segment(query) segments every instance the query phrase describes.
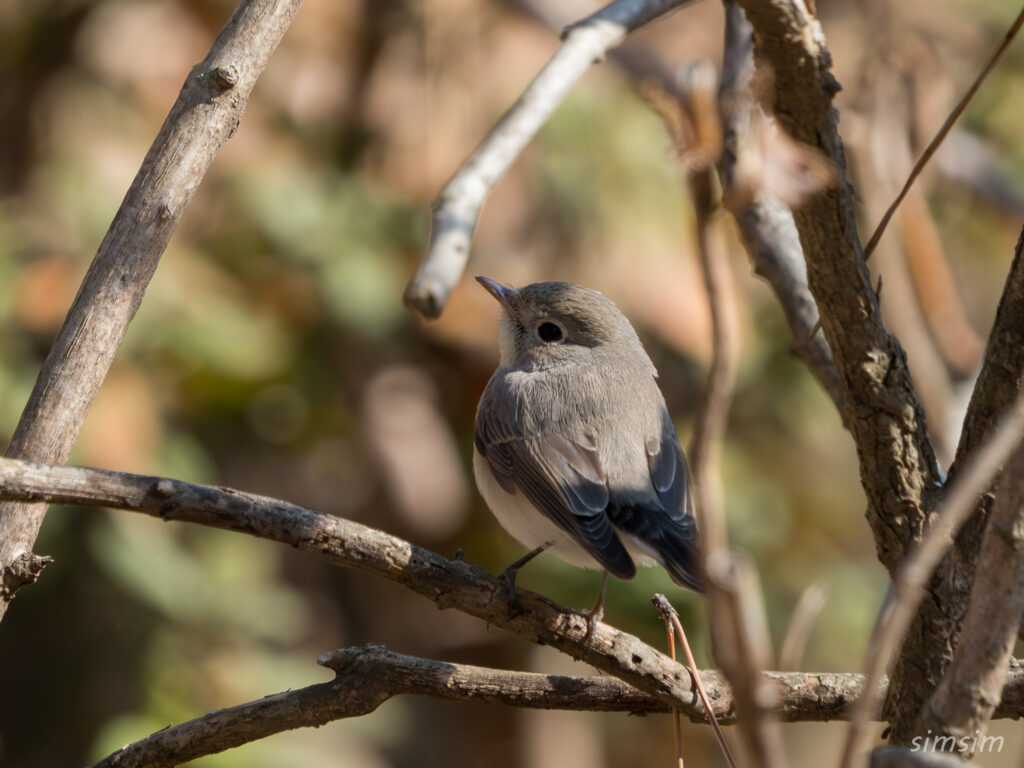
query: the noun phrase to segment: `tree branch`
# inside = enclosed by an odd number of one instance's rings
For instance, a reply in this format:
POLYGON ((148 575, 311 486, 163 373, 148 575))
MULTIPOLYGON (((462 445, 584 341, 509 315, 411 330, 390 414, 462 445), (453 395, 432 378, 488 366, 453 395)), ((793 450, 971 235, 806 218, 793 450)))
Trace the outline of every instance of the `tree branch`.
MULTIPOLYGON (((970 465, 952 486, 939 511, 927 536, 908 556, 893 579, 893 596, 878 621, 866 654, 867 694, 855 703, 851 719, 851 726, 844 749, 842 766, 849 768, 859 759, 862 743, 866 738, 866 723, 874 718, 877 701, 874 697, 878 682, 882 679, 899 644, 904 637, 926 593, 925 588, 960 527, 974 509, 977 499, 990 485, 1003 464, 1021 441, 1024 431, 1024 396, 1020 396, 1002 419, 993 437, 973 457, 970 465)), ((903 639, 904 654, 909 643, 903 639)))
MULTIPOLYGON (((159 731, 119 749, 91 768, 164 768, 212 754, 288 730, 305 727, 317 727, 336 720, 369 714, 392 696, 410 694, 446 700, 471 701, 528 708, 641 714, 670 712, 665 704, 618 679, 601 676, 568 676, 509 671, 430 660, 396 653, 381 646, 372 645, 335 651, 322 657, 318 662, 336 672, 335 680, 277 694, 208 714, 159 731)), ((787 722, 836 720, 844 716, 844 704, 860 695, 863 676, 855 674, 820 674, 767 672, 762 676, 774 686, 780 718, 787 722)), ((730 695, 719 672, 703 671, 719 720, 727 725, 736 722, 730 695)), ((1020 710, 1006 708, 1005 701, 1024 696, 1024 669, 1009 675, 998 717, 1020 717, 1020 710)), ((692 722, 707 722, 703 711, 692 698, 678 703, 692 722)))
MULTIPOLYGON (((823 335, 815 332, 819 322, 818 308, 808 286, 807 271, 802 248, 792 213, 785 205, 763 192, 746 206, 732 212, 756 274, 769 284, 782 308, 791 332, 790 352, 805 364, 834 402, 841 418, 845 419, 844 397, 830 349, 823 335)), ((725 1, 726 21, 722 76, 719 96, 724 144, 719 170, 725 187, 729 185, 735 169, 739 147, 747 140, 752 111, 758 108, 750 88, 754 70, 752 29, 741 7, 731 0, 725 1)))
MULTIPOLYGON (((501 580, 461 560, 450 560, 383 532, 278 500, 164 478, 0 459, 0 499, 109 507, 144 513, 165 520, 178 520, 243 533, 284 543, 338 566, 355 568, 403 585, 429 598, 441 608, 455 608, 530 641, 548 644, 621 679, 564 678, 573 695, 569 697, 559 678, 489 670, 485 674, 512 675, 501 680, 522 683, 490 699, 519 706, 568 706, 571 697, 582 709, 606 711, 614 706, 632 712, 668 711, 673 705, 701 723, 704 717, 687 671, 636 638, 601 623, 588 647, 580 643, 587 631, 586 618, 523 589, 510 598, 503 594, 501 580)), ((167 750, 184 741, 203 740, 214 751, 290 728, 316 724, 371 711, 380 703, 326 683, 218 712, 149 737, 164 746, 125 748, 167 750), (230 735, 233 719, 255 723, 246 738, 230 735), (339 714, 315 722, 317 711, 328 712, 334 706, 339 714), (189 726, 187 739, 180 735, 189 726)), ((779 717, 783 722, 828 721, 845 717, 848 704, 863 694, 864 676, 855 674, 792 672, 765 672, 763 677, 771 683, 779 717)), ((1024 717, 1024 668, 1013 667, 994 717, 1024 717)), ((716 713, 727 723, 735 718, 733 695, 718 671, 703 672, 716 713)), ((430 675, 461 669, 472 679, 471 669, 439 662, 423 662, 430 675)), ((432 684, 421 681, 388 693, 426 693, 432 684)), ((875 697, 885 694, 886 680, 879 680, 875 697)), ((409 663, 382 652, 393 664, 409 663)))
POLYGON ((503 581, 462 560, 450 560, 381 531, 285 502, 229 489, 202 486, 171 479, 91 469, 60 467, 0 458, 0 499, 107 506, 144 513, 161 519, 191 522, 278 541, 339 566, 354 568, 402 584, 444 608, 455 608, 528 640, 550 646, 624 680, 668 705, 691 699, 689 671, 635 637, 599 623, 591 642, 584 644, 588 626, 586 617, 523 589, 507 596, 503 581))
MULTIPOLYGON (((857 446, 862 484, 868 500, 867 514, 880 560, 893 576, 912 544, 921 540, 942 489, 942 479, 928 435, 924 414, 910 381, 904 350, 883 326, 877 297, 871 284, 857 232, 849 180, 843 177, 839 185, 816 196, 794 214, 808 268, 809 284, 821 314, 822 328, 832 351, 843 391, 847 424, 857 446)), ((830 58, 819 22, 808 10, 808 4, 796 0, 740 1, 755 32, 755 55, 772 72, 775 88, 773 112, 793 138, 822 148, 838 168, 845 170, 845 158, 831 99, 840 87, 830 72, 830 58)), ((921 706, 940 678, 949 633, 940 626, 940 615, 921 613, 912 628, 901 661, 894 672, 890 699, 901 703, 893 712, 893 739, 900 744, 909 737, 921 706)), ((930 586, 936 606, 945 606, 941 569, 930 586)))
MULTIPOLYGON (((100 247, 40 373, 7 452, 8 457, 56 463, 65 463, 94 397, 104 379, 170 237, 219 148, 236 131, 251 90, 301 4, 301 0, 243 0, 233 13, 204 60, 190 72, 176 101, 145 158, 100 247)), ((47 509, 44 505, 4 504, 0 506, 0 572, 5 587, 0 593, 0 620, 14 594, 10 570, 19 559, 30 555, 47 509)))
POLYGON ((615 0, 596 13, 572 25, 564 32, 562 45, 518 99, 501 118, 480 146, 450 181, 434 202, 431 237, 426 255, 404 294, 405 303, 430 319, 439 316, 467 263, 472 235, 486 196, 593 62, 602 60, 609 49, 619 44, 629 32, 691 1, 687 0, 615 0))
POLYGON ((953 659, 940 686, 922 713, 919 731, 953 736, 958 740, 967 735, 966 745, 971 745, 971 738, 982 732, 1001 694, 1011 654, 1024 614, 1024 443, 1020 443, 1001 474, 991 516, 985 531, 969 604, 953 659))

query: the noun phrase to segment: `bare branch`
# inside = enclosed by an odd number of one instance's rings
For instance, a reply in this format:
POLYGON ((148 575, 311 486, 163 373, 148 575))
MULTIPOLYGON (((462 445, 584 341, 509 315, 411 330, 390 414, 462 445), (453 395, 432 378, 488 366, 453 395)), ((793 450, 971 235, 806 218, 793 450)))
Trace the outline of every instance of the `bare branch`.
POLYGON ((608 50, 619 44, 629 32, 691 1, 687 0, 616 0, 596 13, 571 26, 564 32, 562 45, 514 104, 502 117, 488 136, 442 191, 433 206, 432 231, 426 255, 404 294, 405 303, 430 319, 440 315, 468 260, 471 238, 486 196, 593 62, 602 60, 608 50))
MULTIPOLYGON (((740 234, 757 274, 768 283, 783 309, 792 337, 790 352, 806 365, 834 402, 841 418, 845 418, 843 393, 828 344, 823 335, 813 332, 819 321, 817 305, 808 287, 806 266, 797 230, 790 209, 762 192, 748 206, 733 212, 740 234)), ((729 0, 726 6, 726 29, 720 99, 724 137, 724 151, 719 170, 726 186, 735 166, 739 142, 744 140, 753 110, 758 108, 751 92, 751 80, 753 73, 753 43, 750 26, 741 7, 729 0)))
MULTIPOLYGON (((335 651, 320 658, 320 663, 336 672, 335 680, 277 694, 209 714, 162 730, 122 748, 95 764, 92 768, 166 768, 292 729, 321 726, 331 721, 369 714, 392 696, 409 694, 448 700, 481 702, 528 708, 626 712, 636 714, 668 712, 665 704, 620 680, 603 676, 567 676, 509 671, 443 662, 398 654, 383 647, 372 645, 335 651)), ((858 695, 863 676, 835 674, 823 675, 765 673, 780 691, 783 719, 833 720, 841 715, 842 702, 858 695)), ((711 683, 715 710, 723 721, 732 717, 730 693, 717 690, 724 684, 718 672, 706 671, 702 673, 711 683)), ((705 722, 704 712, 692 699, 680 704, 693 722, 705 722)), ((1007 684, 1007 690, 1024 687, 1024 673, 1016 671, 1007 684)))
POLYGON ((1020 443, 1001 474, 991 516, 985 531, 969 604, 953 659, 940 686, 922 713, 919 731, 953 736, 958 740, 965 735, 968 752, 977 741, 970 738, 982 732, 1000 698, 1012 651, 1024 613, 1024 443, 1020 443))
POLYGON ((851 726, 844 749, 843 767, 850 768, 859 757, 866 734, 866 724, 874 717, 878 704, 875 693, 925 593, 925 588, 936 566, 951 544, 956 532, 974 509, 978 498, 990 485, 1003 463, 1018 444, 1024 434, 1024 396, 1018 398, 1010 412, 1005 415, 992 438, 973 457, 970 465, 952 485, 927 536, 909 556, 894 578, 893 598, 883 612, 870 641, 865 662, 868 682, 865 695, 854 704, 851 726))
POLYGON ((749 764, 758 768, 769 768, 787 765, 776 710, 776 693, 760 672, 770 666, 772 653, 768 629, 756 573, 749 560, 721 549, 709 557, 706 566, 710 593, 715 597, 709 619, 713 622, 712 635, 717 641, 715 645, 716 659, 733 689, 740 732, 749 764))
POLYGON ((397 582, 431 599, 441 608, 455 608, 528 640, 546 644, 628 682, 668 704, 686 700, 692 695, 688 671, 635 637, 600 623, 590 643, 583 644, 588 628, 586 617, 523 589, 507 596, 503 581, 464 561, 451 560, 383 532, 278 500, 226 489, 203 486, 170 479, 80 468, 57 467, 0 458, 0 498, 107 506, 141 512, 161 519, 191 522, 276 540, 340 566, 353 568, 397 582))
MULTIPOLYGON (((66 462, 90 406, 108 370, 171 235, 219 148, 236 131, 252 88, 300 6, 302 0, 242 0, 203 61, 192 70, 138 172, 97 253, 36 382, 6 456, 55 463, 66 462)), ((7 573, 16 560, 32 550, 46 511, 45 505, 1 504, 0 509, 0 568, 8 585, 7 573)), ((4 614, 14 591, 0 593, 0 619, 4 614)))
MULTIPOLYGON (((280 501, 225 489, 195 485, 176 480, 89 469, 51 466, 0 458, 0 499, 110 507, 144 513, 165 520, 179 520, 243 533, 284 543, 338 566, 355 568, 397 582, 431 599, 441 608, 452 608, 480 618, 532 642, 542 642, 590 663, 643 691, 639 694, 609 678, 569 678, 582 709, 606 710, 616 701, 629 711, 667 711, 674 705, 695 721, 704 722, 688 672, 633 637, 600 623, 591 647, 579 645, 587 630, 586 618, 522 589, 513 598, 503 596, 500 580, 463 561, 447 559, 383 532, 280 501)), ((856 674, 794 672, 766 672, 782 722, 829 721, 845 717, 847 705, 863 693, 864 676, 856 674)), ((354 707, 348 715, 343 708, 336 717, 350 716, 377 706, 363 702, 331 704, 331 683, 296 692, 298 700, 282 693, 244 706, 241 715, 262 721, 263 735, 306 724, 301 711, 322 700, 324 706, 354 707)), ((995 717, 1024 716, 1024 668, 1013 667, 995 717)), ((720 673, 705 670, 710 700, 723 723, 735 719, 733 696, 720 673)), ((232 720, 231 709, 200 722, 186 740, 198 739, 207 727, 206 744, 218 744, 216 732, 232 720)), ((530 696, 513 690, 507 695, 524 701, 501 700, 523 706, 530 696)), ((554 693, 537 693, 535 700, 554 705, 554 693)), ((885 679, 876 684, 875 700, 885 695, 885 679)), ((165 738, 176 744, 178 731, 168 728, 165 738)), ((539 688, 529 680, 528 690, 539 688)), ((343 690, 337 696, 352 696, 343 690)))
POLYGON ((336 672, 335 680, 281 693, 219 711, 164 729, 124 747, 95 764, 93 768, 159 768, 176 765, 285 731, 303 727, 318 727, 335 720, 366 715, 395 695, 410 694, 450 700, 485 702, 544 709, 569 709, 639 713, 665 711, 664 705, 618 679, 605 677, 573 677, 506 671, 430 660, 395 653, 379 645, 334 651, 318 661, 336 672))
MULTIPOLYGON (((846 423, 857 445, 862 485, 868 501, 867 514, 880 560, 893 576, 908 551, 923 538, 929 519, 944 489, 921 405, 914 390, 902 346, 886 331, 861 249, 849 180, 843 178, 838 186, 815 197, 793 214, 808 267, 808 282, 821 314, 821 326, 832 352, 843 391, 846 423)), ((820 24, 809 9, 810 4, 793 0, 740 0, 755 31, 756 59, 771 71, 776 86, 772 111, 793 138, 822 148, 840 170, 846 168, 832 97, 840 87, 830 72, 830 58, 820 24)), ((908 662, 895 669, 890 700, 900 700, 899 713, 893 717, 893 738, 898 744, 908 738, 921 705, 938 681, 934 668, 942 665, 949 634, 939 626, 939 614, 919 616, 904 654, 908 662)), ((934 605, 945 607, 945 597, 938 579, 933 587, 934 605)))

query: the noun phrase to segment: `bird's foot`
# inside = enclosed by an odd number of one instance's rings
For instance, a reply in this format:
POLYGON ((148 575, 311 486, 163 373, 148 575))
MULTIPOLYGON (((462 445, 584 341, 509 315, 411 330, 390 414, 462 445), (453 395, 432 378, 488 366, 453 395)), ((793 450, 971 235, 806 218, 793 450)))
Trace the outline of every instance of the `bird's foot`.
POLYGON ((598 625, 603 618, 604 612, 603 605, 597 605, 594 609, 581 612, 581 615, 587 620, 587 630, 583 641, 585 645, 589 645, 595 635, 598 625))

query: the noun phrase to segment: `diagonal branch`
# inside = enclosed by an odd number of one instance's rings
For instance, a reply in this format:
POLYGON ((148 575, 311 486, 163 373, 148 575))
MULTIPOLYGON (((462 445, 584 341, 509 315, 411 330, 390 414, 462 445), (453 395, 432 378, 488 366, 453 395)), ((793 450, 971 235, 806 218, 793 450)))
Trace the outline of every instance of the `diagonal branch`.
POLYGON ((985 531, 969 603, 954 656, 946 675, 935 694, 923 711, 919 732, 928 730, 939 735, 951 735, 959 741, 963 736, 972 737, 982 733, 1000 697, 1010 658, 1024 614, 1024 443, 1019 443, 1001 475, 991 517, 985 531))
MULTIPOLYGON (((791 332, 791 353, 805 364, 831 398, 841 417, 845 419, 844 397, 830 349, 823 335, 815 332, 819 322, 818 308, 808 286, 807 271, 802 248, 792 213, 785 205, 762 191, 747 206, 733 212, 741 238, 753 264, 755 273, 767 282, 781 305, 791 332)), ((741 7, 731 0, 725 2, 726 19, 722 74, 719 98, 724 137, 724 149, 719 169, 725 186, 731 183, 740 146, 749 139, 748 133, 753 111, 758 108, 751 88, 754 70, 752 29, 741 7)))
MULTIPOLYGON (((203 61, 191 71, 112 222, 39 375, 6 456, 55 463, 66 462, 90 406, 112 362, 174 229, 220 147, 236 130, 253 87, 300 6, 302 0, 242 0, 203 61)), ((0 620, 22 580, 14 578, 11 568, 37 576, 45 562, 31 553, 47 509, 45 505, 0 503, 0 620)))
POLYGON ((427 252, 416 274, 406 289, 404 299, 408 305, 430 319, 440 315, 468 260, 472 234, 487 195, 594 61, 599 61, 631 31, 691 1, 687 0, 615 0, 602 9, 565 30, 562 45, 518 99, 501 118, 484 141, 441 192, 433 206, 432 230, 427 252))
MULTIPOLYGON (((873 693, 878 688, 875 684, 883 678, 898 647, 926 594, 925 589, 940 561, 951 545, 958 530, 974 509, 976 500, 990 485, 1004 463, 1021 441, 1024 434, 1024 396, 1020 396, 1001 420, 993 436, 973 457, 969 466, 951 487, 926 538, 910 553, 893 579, 893 595, 878 621, 866 655, 868 693, 856 702, 852 712, 852 722, 844 748, 843 767, 850 768, 859 759, 862 743, 866 738, 866 723, 874 717, 877 703, 873 693)), ((904 640, 904 653, 908 643, 904 640)))
POLYGON ((667 704, 692 698, 688 670, 636 638, 600 623, 590 643, 583 642, 588 630, 587 617, 523 589, 509 597, 502 580, 462 560, 450 560, 384 532, 282 501, 233 490, 199 485, 171 479, 90 469, 51 466, 0 458, 0 499, 103 506, 136 511, 162 519, 196 523, 278 541, 339 566, 354 568, 402 584, 444 608, 455 608, 528 640, 548 645, 630 683, 667 704))

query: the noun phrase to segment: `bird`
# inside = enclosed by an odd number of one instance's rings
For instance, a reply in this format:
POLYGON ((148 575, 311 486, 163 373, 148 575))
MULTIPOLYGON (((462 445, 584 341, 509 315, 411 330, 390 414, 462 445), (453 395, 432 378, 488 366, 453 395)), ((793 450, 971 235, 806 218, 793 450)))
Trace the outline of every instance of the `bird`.
POLYGON ((541 282, 514 288, 481 276, 475 278, 501 305, 498 337, 500 360, 481 397, 475 417, 473 463, 476 484, 485 502, 504 529, 530 551, 501 573, 511 593, 519 567, 546 550, 575 566, 604 569, 598 605, 586 612, 589 641, 602 617, 609 574, 627 580, 635 576, 638 565, 660 564, 676 584, 698 593, 703 591, 692 490, 687 463, 657 381, 657 372, 632 325, 612 301, 597 291, 568 282, 541 282))

